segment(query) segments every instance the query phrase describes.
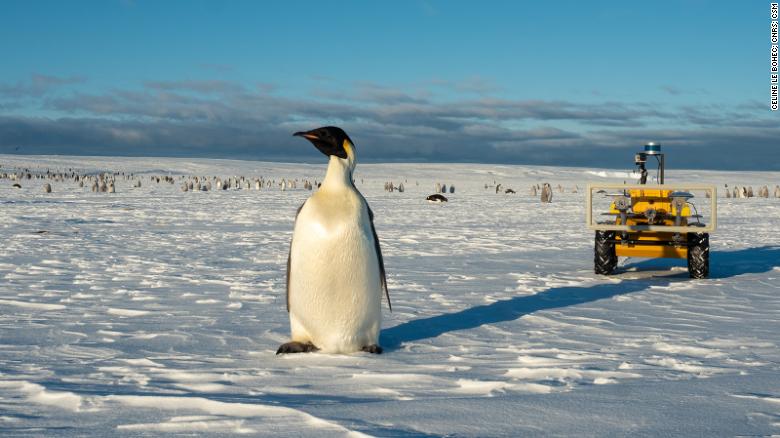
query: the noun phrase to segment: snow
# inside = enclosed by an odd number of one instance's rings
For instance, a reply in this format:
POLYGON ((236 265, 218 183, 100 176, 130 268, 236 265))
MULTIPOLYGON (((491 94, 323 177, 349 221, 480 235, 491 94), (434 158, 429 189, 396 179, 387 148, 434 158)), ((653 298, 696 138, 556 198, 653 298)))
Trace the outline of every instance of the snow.
MULTIPOLYGON (((126 436, 170 434, 276 436, 426 436, 671 435, 694 436, 780 435, 780 199, 718 199, 719 229, 712 235, 711 279, 690 280, 682 261, 621 259, 618 275, 603 278, 592 273, 592 234, 584 227, 584 186, 589 181, 623 181, 631 172, 607 169, 456 164, 358 164, 356 183, 373 209, 387 269, 393 312, 383 308, 382 355, 274 355, 277 347, 288 340, 289 325, 285 308, 285 266, 295 211, 311 192, 300 188, 182 192, 177 184, 150 182, 149 175, 237 176, 321 180, 326 165, 152 158, 109 158, 0 155, 0 175, 13 169, 135 172, 143 186, 118 178, 117 193, 95 193, 71 181, 52 183, 53 193, 43 193, 44 180, 21 180, 22 189, 0 180, 0 435, 126 436), (425 201, 437 182, 456 185, 446 204, 432 204, 425 201), (545 182, 554 187, 553 204, 542 204, 528 192, 531 185, 545 182), (405 193, 384 193, 384 181, 405 182, 405 193), (518 194, 495 194, 494 181, 518 194)), ((780 181, 778 172, 685 171, 669 168, 668 181, 775 187, 780 181)))

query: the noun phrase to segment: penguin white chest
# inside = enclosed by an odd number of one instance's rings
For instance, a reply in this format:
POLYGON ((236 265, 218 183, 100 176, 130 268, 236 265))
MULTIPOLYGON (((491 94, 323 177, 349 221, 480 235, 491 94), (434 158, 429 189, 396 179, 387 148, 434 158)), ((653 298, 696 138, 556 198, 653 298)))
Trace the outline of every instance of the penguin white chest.
POLYGON ((294 229, 290 260, 289 297, 292 339, 299 342, 311 342, 324 352, 347 352, 358 351, 365 346, 377 343, 380 326, 382 293, 379 266, 367 207, 359 194, 351 188, 335 192, 321 191, 312 196, 301 209, 294 229))

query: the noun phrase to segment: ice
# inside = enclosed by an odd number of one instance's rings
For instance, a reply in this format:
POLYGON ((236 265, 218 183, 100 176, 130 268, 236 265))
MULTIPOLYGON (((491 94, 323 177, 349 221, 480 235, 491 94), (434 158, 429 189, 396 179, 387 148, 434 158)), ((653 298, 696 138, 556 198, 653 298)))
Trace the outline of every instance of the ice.
MULTIPOLYGON (((238 176, 321 181, 326 165, 195 159, 1 156, 0 174, 14 170, 134 173, 134 180, 117 176, 116 193, 94 193, 71 181, 52 181, 52 194, 42 191, 43 179, 21 180, 21 190, 0 178, 0 436, 227 435, 264 436, 615 436, 638 435, 719 436, 780 434, 780 199, 719 199, 719 229, 712 235, 711 278, 688 280, 684 261, 621 259, 616 276, 593 275, 593 235, 584 226, 584 186, 589 180, 622 182, 633 175, 620 170, 471 164, 359 164, 354 181, 373 209, 387 269, 393 312, 383 308, 382 355, 274 355, 278 346, 289 339, 289 322, 285 307, 285 267, 295 211, 311 192, 273 187, 183 193, 177 184, 151 182, 150 176, 238 176), (437 182, 458 187, 446 205, 432 205, 425 201, 437 182), (528 193, 532 184, 550 182, 555 192, 551 205, 528 193), (405 193, 384 192, 384 181, 404 182, 405 193), (517 190, 517 194, 495 194, 495 183, 517 190)), ((666 171, 669 183, 694 175, 697 183, 764 186, 780 184, 779 172, 666 171)))
POLYGON ((149 311, 141 310, 121 309, 115 308, 109 308, 107 311, 108 314, 117 316, 128 317, 136 317, 146 315, 150 313, 149 311))
POLYGON ((32 302, 20 301, 14 300, 0 299, 0 305, 12 306, 32 309, 47 310, 61 310, 66 308, 66 305, 56 304, 51 304, 32 302))
POLYGON ((15 395, 22 397, 25 401, 46 406, 50 406, 69 411, 78 411, 82 404, 82 397, 71 392, 50 391, 41 385, 22 380, 0 380, 0 388, 10 396, 9 399, 15 395))

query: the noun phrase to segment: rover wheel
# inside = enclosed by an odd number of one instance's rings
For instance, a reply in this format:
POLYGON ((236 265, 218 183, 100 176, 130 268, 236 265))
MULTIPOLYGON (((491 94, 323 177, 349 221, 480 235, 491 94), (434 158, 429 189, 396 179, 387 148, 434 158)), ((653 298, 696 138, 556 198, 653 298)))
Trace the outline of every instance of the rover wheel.
POLYGON ((594 257, 594 270, 596 274, 609 275, 613 273, 617 265, 618 258, 616 257, 615 244, 608 241, 615 239, 615 232, 611 231, 596 231, 595 234, 594 257))
POLYGON ((709 273, 709 233, 688 233, 687 236, 688 256, 687 254, 688 269, 690 278, 695 278, 699 279, 708 277, 709 273))

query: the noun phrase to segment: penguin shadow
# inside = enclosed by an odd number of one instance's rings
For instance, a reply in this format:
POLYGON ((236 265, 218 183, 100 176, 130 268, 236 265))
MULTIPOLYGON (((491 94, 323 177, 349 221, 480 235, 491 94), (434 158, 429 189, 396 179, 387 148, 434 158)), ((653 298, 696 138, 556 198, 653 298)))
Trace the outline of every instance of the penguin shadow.
MULTIPOLYGON (((618 283, 608 283, 585 287, 568 286, 549 289, 536 295, 516 297, 466 309, 456 312, 408 321, 382 331, 380 335, 380 344, 388 351, 396 350, 406 343, 437 337, 446 333, 475 328, 485 324, 492 324, 515 320, 521 317, 539 311, 567 307, 642 291, 651 286, 667 286, 678 281, 709 281, 707 280, 689 280, 686 273, 638 279, 626 279, 618 283)), ((780 246, 766 246, 732 251, 713 251, 710 256, 710 279, 723 279, 745 274, 766 273, 780 266, 780 246)), ((639 271, 646 267, 659 268, 654 259, 630 264, 626 268, 635 268, 639 271)))

